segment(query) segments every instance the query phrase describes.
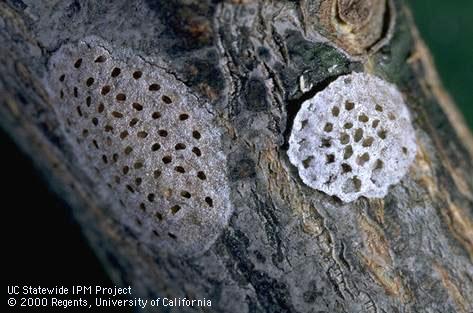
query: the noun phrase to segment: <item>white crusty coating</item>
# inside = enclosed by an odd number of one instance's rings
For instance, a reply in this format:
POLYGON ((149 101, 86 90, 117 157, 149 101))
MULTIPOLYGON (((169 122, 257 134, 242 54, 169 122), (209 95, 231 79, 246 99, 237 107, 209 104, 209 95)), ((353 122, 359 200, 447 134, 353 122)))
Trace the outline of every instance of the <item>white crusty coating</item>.
POLYGON ((55 109, 62 124, 65 136, 71 144, 79 167, 93 181, 96 193, 108 203, 111 216, 136 235, 144 246, 179 255, 193 255, 203 253, 216 238, 228 221, 231 211, 226 173, 226 159, 221 146, 222 133, 204 103, 200 103, 185 85, 167 73, 153 62, 124 51, 115 49, 99 38, 85 38, 77 44, 65 45, 54 54, 50 62, 50 74, 49 85, 56 102, 55 109))
POLYGON ((362 196, 370 198, 378 198, 386 196, 389 186, 398 183, 406 173, 416 154, 416 143, 415 134, 408 111, 401 94, 394 85, 372 75, 361 73, 353 73, 338 78, 325 89, 304 103, 296 116, 289 142, 288 156, 292 164, 298 168, 299 174, 304 183, 313 188, 337 197, 346 202, 350 202, 362 196))

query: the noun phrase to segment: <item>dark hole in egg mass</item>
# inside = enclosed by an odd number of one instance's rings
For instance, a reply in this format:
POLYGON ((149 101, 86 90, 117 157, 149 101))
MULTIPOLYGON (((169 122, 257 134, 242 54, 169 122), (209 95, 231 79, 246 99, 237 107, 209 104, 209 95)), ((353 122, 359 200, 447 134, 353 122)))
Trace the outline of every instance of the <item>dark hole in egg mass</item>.
POLYGON ((86 80, 86 84, 89 88, 94 82, 94 78, 90 77, 86 80))
POLYGON ((111 75, 112 77, 116 77, 120 75, 121 71, 121 69, 116 67, 112 70, 111 75))
POLYGON ((163 95, 162 98, 163 102, 167 104, 171 104, 172 102, 171 98, 169 96, 163 95))
POLYGON ((182 150, 186 149, 186 145, 182 143, 177 143, 175 146, 175 150, 182 150))
POLYGON ((102 87, 101 94, 104 95, 108 94, 111 90, 111 87, 109 85, 105 85, 107 86, 102 87))
POLYGON ((135 110, 139 111, 143 110, 143 106, 140 104, 135 102, 135 103, 132 104, 132 106, 135 110))
POLYGON ((106 57, 102 55, 101 55, 97 57, 94 62, 97 63, 102 63, 106 61, 106 57))
POLYGON ((76 60, 74 64, 75 69, 76 68, 79 68, 81 66, 82 62, 82 58, 80 58, 76 60))
POLYGON ((152 91, 159 91, 160 89, 161 88, 159 84, 155 83, 153 85, 152 83, 149 87, 149 90, 152 91))

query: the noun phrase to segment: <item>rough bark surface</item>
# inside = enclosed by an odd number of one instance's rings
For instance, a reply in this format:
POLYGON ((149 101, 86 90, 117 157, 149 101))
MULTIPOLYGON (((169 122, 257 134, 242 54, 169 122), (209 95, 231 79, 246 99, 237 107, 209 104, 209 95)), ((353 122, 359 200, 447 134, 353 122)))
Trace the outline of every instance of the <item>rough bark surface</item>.
POLYGON ((181 312, 473 312, 473 139, 448 96, 442 89, 427 51, 420 40, 403 1, 338 1, 333 11, 333 0, 230 0, 52 1, 9 0, 0 3, 0 60, 1 125, 34 161, 52 187, 68 202, 88 239, 116 282, 123 285, 132 285, 137 295, 149 298, 162 296, 212 299, 212 308, 167 308, 181 312), (48 74, 48 60, 63 44, 76 42, 90 35, 101 37, 117 49, 131 49, 136 55, 160 58, 165 65, 165 70, 190 88, 201 101, 210 103, 215 119, 227 130, 223 136, 233 212, 229 222, 212 245, 200 255, 186 258, 148 250, 118 222, 107 215, 107 200, 99 197, 71 156, 71 150, 62 132, 44 81, 48 74), (418 150, 414 163, 402 181, 392 187, 384 199, 361 198, 348 204, 305 186, 286 156, 288 137, 294 117, 303 102, 339 76, 354 71, 372 73, 396 85, 403 93, 414 121, 418 150))

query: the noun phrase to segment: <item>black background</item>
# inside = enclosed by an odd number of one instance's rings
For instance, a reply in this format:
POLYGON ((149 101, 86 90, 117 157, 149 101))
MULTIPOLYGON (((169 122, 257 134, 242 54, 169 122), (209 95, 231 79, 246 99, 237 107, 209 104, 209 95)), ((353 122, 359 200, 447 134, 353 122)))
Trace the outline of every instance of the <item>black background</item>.
MULTIPOLYGON (((78 224, 74 221, 66 204, 50 191, 44 181, 39 175, 33 165, 32 161, 21 152, 4 132, 0 131, 1 172, 2 227, 4 244, 3 249, 4 273, 3 278, 7 285, 25 285, 49 287, 62 286, 70 288, 74 285, 101 285, 105 287, 115 286, 108 277, 101 264, 87 244, 78 224)), ((73 308, 65 310, 58 307, 57 311, 72 312, 108 312, 103 309, 80 310, 73 308)), ((21 310, 17 305, 13 309, 4 304, 8 312, 21 310)), ((23 312, 38 312, 36 308, 22 308, 23 312)), ((114 312, 130 312, 131 310, 125 310, 109 309, 114 312)), ((49 308, 41 311, 55 312, 49 308)), ((58 296, 59 300, 66 298, 58 296)))

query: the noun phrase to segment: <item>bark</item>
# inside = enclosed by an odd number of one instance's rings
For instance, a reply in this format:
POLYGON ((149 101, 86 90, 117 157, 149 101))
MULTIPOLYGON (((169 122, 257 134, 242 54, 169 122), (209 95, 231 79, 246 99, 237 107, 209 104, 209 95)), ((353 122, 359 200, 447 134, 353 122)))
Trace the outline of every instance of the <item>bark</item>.
POLYGON ((1 125, 32 159, 54 190, 66 200, 92 246, 117 284, 133 287, 136 296, 206 298, 213 302, 210 308, 167 308, 180 312, 473 312, 473 139, 448 95, 442 88, 427 50, 419 37, 404 1, 357 1, 351 7, 344 1, 338 1, 339 13, 332 10, 333 0, 227 0, 193 0, 43 1, 9 0, 0 4, 0 57, 1 125), (84 177, 82 168, 73 162, 44 82, 48 74, 47 60, 63 45, 91 35, 100 36, 115 46, 133 50, 138 55, 158 57, 167 64, 166 70, 190 88, 201 101, 210 103, 218 121, 228 131, 224 137, 233 213, 214 243, 198 256, 178 257, 146 249, 116 221, 110 219, 93 186, 84 177), (418 146, 417 156, 406 177, 383 199, 362 198, 347 204, 305 186, 286 157, 287 143, 292 121, 302 102, 317 93, 338 76, 353 71, 369 72, 395 84, 404 94, 414 121, 418 146), (336 27, 338 22, 354 28, 348 35, 336 27), (300 90, 302 76, 310 90, 300 90))

